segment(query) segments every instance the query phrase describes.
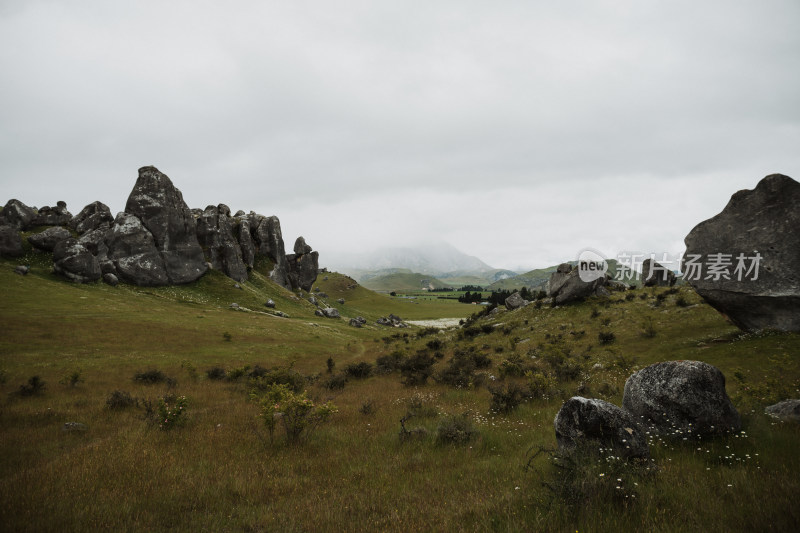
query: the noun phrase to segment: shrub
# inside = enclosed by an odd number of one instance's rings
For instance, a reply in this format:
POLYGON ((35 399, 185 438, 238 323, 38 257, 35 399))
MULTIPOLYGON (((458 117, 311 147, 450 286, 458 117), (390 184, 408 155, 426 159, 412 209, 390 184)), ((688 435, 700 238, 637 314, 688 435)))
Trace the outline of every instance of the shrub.
POLYGON ((232 340, 232 335, 228 332, 227 331, 222 334, 224 341, 229 342, 232 340))
POLYGON ((427 348, 428 348, 435 351, 440 350, 444 347, 444 342, 439 339, 432 339, 426 343, 427 348))
POLYGON ((66 375, 61 379, 59 383, 72 387, 75 387, 79 383, 84 381, 81 374, 81 370, 78 369, 73 371, 66 375))
POLYGON ((599 310, 596 308, 592 308, 592 310, 590 316, 591 319, 597 318, 600 314, 599 310))
POLYGON ((121 410, 138 405, 138 401, 125 391, 117 390, 110 394, 106 400, 106 408, 113 410, 121 410))
POLYGON ((326 369, 328 374, 332 373, 334 368, 335 368, 335 363, 331 356, 326 361, 326 369))
POLYGON ((359 412, 364 415, 371 415, 375 413, 377 409, 375 402, 372 400, 368 400, 363 403, 359 409, 359 412))
POLYGON ((443 383, 458 388, 469 388, 482 384, 482 377, 475 374, 476 364, 473 353, 469 351, 461 351, 457 350, 452 358, 448 361, 446 366, 436 373, 434 377, 438 383, 443 383))
POLYGON ((407 386, 416 386, 425 384, 430 376, 433 372, 432 367, 436 360, 435 358, 429 355, 424 351, 420 351, 415 355, 400 362, 398 366, 400 370, 402 383, 407 386))
POLYGON ((25 397, 42 394, 47 384, 37 375, 29 377, 27 384, 20 385, 16 393, 18 396, 25 397))
POLYGON ((605 345, 613 343, 617 339, 614 333, 610 331, 600 331, 598 334, 598 339, 601 345, 605 345))
POLYGON ((371 363, 366 362, 362 361, 363 362, 349 364, 345 367, 344 371, 347 376, 356 379, 363 379, 368 377, 371 375, 373 367, 371 363))
POLYGON ((508 376, 515 376, 520 377, 524 375, 526 364, 522 357, 517 354, 511 354, 508 358, 503 360, 499 366, 498 371, 502 379, 508 376))
POLYGON ((653 338, 657 335, 657 331, 652 317, 646 317, 642 324, 642 336, 646 338, 653 338))
POLYGON ((343 373, 338 373, 330 376, 322 383, 325 388, 329 390, 341 390, 345 387, 347 380, 347 376, 343 373))
POLYGON ((206 375, 209 380, 222 380, 226 378, 226 372, 224 368, 219 366, 216 366, 211 368, 206 371, 206 375))
POLYGON ((378 374, 389 374, 400 369, 401 364, 405 358, 403 352, 396 350, 390 354, 378 357, 375 364, 375 372, 378 374))
POLYGON ((408 419, 412 417, 429 418, 438 416, 439 412, 437 406, 432 403, 433 395, 426 395, 418 392, 408 399, 408 409, 405 418, 408 419))
POLYGON ((165 382, 167 381, 167 377, 164 373, 159 370, 154 369, 150 369, 142 372, 138 372, 134 375, 133 379, 134 381, 146 384, 153 384, 165 382))
POLYGON ((522 387, 516 383, 512 382, 503 387, 489 387, 489 391, 491 395, 490 405, 489 410, 495 413, 506 414, 517 408, 519 404, 526 400, 529 396, 528 392, 522 387))
POLYGON ((630 372, 630 371, 635 364, 638 359, 634 356, 627 356, 623 354, 617 354, 611 362, 612 366, 617 368, 626 373, 630 372))
POLYGON ((279 426, 284 429, 286 442, 291 445, 297 444, 303 436, 307 436, 337 411, 336 407, 329 402, 322 404, 317 404, 307 397, 307 392, 299 394, 292 391, 287 385, 276 383, 267 388, 264 395, 260 399, 261 417, 270 434, 270 440, 273 441, 275 428, 279 426))
POLYGON ((469 418, 465 415, 450 415, 442 419, 437 426, 436 433, 436 442, 439 444, 464 444, 468 442, 478 434, 469 418))
POLYGON ((635 299, 636 295, 633 293, 628 293, 627 295, 626 293, 625 300, 627 301, 631 301, 635 299))
POLYGON ((195 366, 188 360, 182 360, 181 367, 185 369, 188 373, 189 377, 192 381, 197 381, 198 377, 197 370, 195 366))
POLYGON ((244 366, 233 369, 228 372, 226 377, 228 381, 237 381, 249 374, 251 368, 250 365, 244 365, 244 366))
POLYGON ((164 430, 169 430, 185 423, 185 416, 187 403, 187 399, 184 395, 177 398, 164 397, 160 399, 158 405, 159 425, 159 429, 164 430))
POLYGON ((687 307, 691 304, 682 296, 680 296, 676 299, 675 304, 680 307, 687 307))
POLYGON ((548 399, 556 394, 557 390, 557 383, 555 378, 551 375, 541 371, 538 370, 526 372, 525 377, 527 378, 529 395, 534 398, 548 399))
POLYGON ((259 376, 253 376, 249 378, 249 385, 254 389, 264 391, 274 384, 284 384, 293 392, 298 393, 304 389, 306 384, 306 379, 303 375, 296 371, 290 365, 286 367, 276 367, 264 372, 259 376))
POLYGON ((462 331, 463 336, 468 338, 472 338, 480 334, 481 333, 481 329, 475 326, 469 326, 465 328, 462 331))

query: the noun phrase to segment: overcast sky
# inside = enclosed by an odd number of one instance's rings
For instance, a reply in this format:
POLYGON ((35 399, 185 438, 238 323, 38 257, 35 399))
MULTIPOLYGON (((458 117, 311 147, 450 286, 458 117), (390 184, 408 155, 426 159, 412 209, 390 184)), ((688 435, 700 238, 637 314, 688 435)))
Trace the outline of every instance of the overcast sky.
POLYGON ((778 172, 800 179, 800 8, 798 0, 650 1, 314 1, 72 1, 0 0, 0 202, 13 197, 36 207, 65 200, 73 214, 95 199, 121 211, 142 165, 155 165, 179 187, 191 208, 224 202, 232 208, 279 216, 288 248, 301 233, 324 259, 337 251, 442 239, 494 266, 516 269, 546 266, 576 257, 581 248, 592 247, 611 257, 621 250, 682 253, 684 237, 695 224, 718 213, 736 190, 754 187, 763 176, 778 172))

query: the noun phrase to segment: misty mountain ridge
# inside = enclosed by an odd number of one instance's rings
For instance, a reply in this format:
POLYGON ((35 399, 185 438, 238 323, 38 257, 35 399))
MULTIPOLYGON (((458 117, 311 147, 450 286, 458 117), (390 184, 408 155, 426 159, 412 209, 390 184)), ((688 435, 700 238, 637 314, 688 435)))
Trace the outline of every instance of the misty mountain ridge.
POLYGON ((436 242, 412 246, 382 247, 359 253, 329 253, 326 257, 327 266, 331 269, 346 273, 359 281, 386 274, 401 273, 405 270, 440 278, 449 278, 474 277, 492 282, 517 275, 516 272, 494 268, 475 256, 468 255, 446 242, 436 242))

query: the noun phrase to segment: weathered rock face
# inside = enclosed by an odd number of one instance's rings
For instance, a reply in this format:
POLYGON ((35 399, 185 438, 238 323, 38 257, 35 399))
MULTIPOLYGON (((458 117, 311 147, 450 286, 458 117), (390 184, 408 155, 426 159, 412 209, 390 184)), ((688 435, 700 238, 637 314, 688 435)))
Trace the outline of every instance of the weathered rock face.
POLYGON ((114 219, 108 206, 99 201, 95 201, 85 207, 76 215, 70 220, 69 225, 79 234, 83 234, 89 231, 104 227, 109 227, 114 219))
MULTIPOLYGON (((579 301, 597 293, 597 291, 605 285, 607 278, 602 277, 590 282, 585 282, 580 278, 578 269, 573 267, 567 263, 562 263, 551 276, 546 289, 549 297, 553 298, 555 305, 559 305, 575 301, 579 301)), ((601 291, 601 295, 606 293, 601 291)))
POLYGON ((643 262, 642 269, 642 279, 646 287, 654 286, 663 287, 672 286, 676 283, 677 279, 676 275, 670 270, 659 263, 649 258, 643 262))
POLYGON ((640 417, 646 422, 652 424, 657 431, 663 434, 680 437, 714 436, 741 429, 740 417, 726 393, 724 376, 716 367, 700 361, 668 361, 649 366, 631 375, 626 382, 624 390, 623 407, 636 417, 640 417))
POLYGON ((588 441, 612 448, 624 458, 649 458, 649 451, 646 436, 632 415, 624 410, 604 400, 573 397, 566 401, 555 417, 554 424, 559 451, 568 452, 588 441))
POLYGON ((119 284, 119 280, 116 275, 115 275, 111 273, 105 273, 102 277, 104 282, 112 286, 116 286, 119 284))
POLYGON ((127 201, 125 211, 139 218, 146 229, 151 233, 156 249, 161 257, 168 281, 172 284, 181 284, 197 280, 206 272, 207 268, 202 249, 197 240, 195 219, 183 199, 181 192, 174 186, 169 178, 153 166, 140 168, 137 181, 127 201))
POLYGON ((28 240, 35 248, 46 251, 52 252, 58 242, 69 238, 72 236, 68 229, 58 226, 51 227, 39 233, 29 236, 28 240))
POLYGON ((256 249, 252 238, 249 218, 243 215, 243 214, 236 217, 238 223, 236 227, 238 241, 241 252, 242 262, 249 268, 253 268, 255 259, 256 249))
POLYGON ((243 281, 247 279, 247 268, 242 258, 242 252, 238 241, 234 236, 234 228, 228 215, 230 209, 222 203, 218 206, 208 206, 201 216, 197 220, 197 239, 204 250, 206 259, 216 269, 220 270, 236 281, 243 281))
POLYGON ((767 407, 764 413, 783 421, 800 423, 800 399, 789 399, 767 407))
POLYGON ((24 254, 23 243, 19 232, 15 226, 4 224, 0 224, 0 256, 7 257, 18 257, 24 254))
POLYGON ((128 283, 144 286, 156 286, 167 285, 169 281, 163 260, 157 249, 152 235, 137 217, 127 213, 122 212, 117 215, 113 226, 105 239, 108 247, 107 257, 113 263, 116 273, 120 279, 128 283))
POLYGON ((340 316, 339 312, 337 309, 333 308, 323 308, 321 310, 324 316, 328 318, 339 318, 340 316))
POLYGON ((19 231, 28 229, 35 217, 35 213, 33 209, 16 199, 10 199, 5 205, 2 211, 0 211, 0 225, 8 225, 14 227, 19 231))
POLYGON ((287 264, 289 269, 288 274, 290 285, 294 288, 300 288, 309 292, 313 284, 316 280, 318 269, 318 252, 311 252, 300 255, 292 254, 286 256, 287 264))
POLYGON ((96 258, 81 244, 75 238, 68 238, 57 243, 53 251, 54 271, 76 282, 84 283, 98 280, 101 276, 101 271, 100 266, 96 258))
POLYGON ((270 274, 270 279, 288 289, 292 288, 288 275, 289 270, 279 219, 274 216, 266 217, 251 212, 250 220, 251 233, 258 253, 266 256, 274 263, 274 267, 270 274))
POLYGON ((505 300, 505 305, 508 310, 514 310, 525 306, 531 303, 527 300, 523 299, 519 293, 515 292, 507 298, 505 300))
POLYGON ((743 190, 735 193, 721 213, 697 225, 685 238, 686 250, 683 263, 684 277, 706 301, 742 329, 753 330, 768 328, 790 331, 800 331, 800 215, 800 183, 787 176, 775 174, 763 178, 753 190, 743 190))
POLYGON ((45 206, 39 209, 32 221, 30 226, 65 226, 69 224, 72 218, 71 214, 66 208, 66 204, 63 202, 59 202, 57 206, 53 207, 45 206))

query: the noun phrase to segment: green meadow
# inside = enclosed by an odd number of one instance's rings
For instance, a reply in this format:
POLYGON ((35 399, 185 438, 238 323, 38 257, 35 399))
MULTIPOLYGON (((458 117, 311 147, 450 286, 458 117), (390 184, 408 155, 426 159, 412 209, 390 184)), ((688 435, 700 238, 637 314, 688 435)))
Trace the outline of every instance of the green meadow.
POLYGON ((0 260, 0 523, 5 531, 522 531, 797 531, 800 527, 800 426, 776 421, 762 414, 765 405, 800 395, 800 334, 743 334, 688 288, 638 290, 553 309, 534 304, 516 311, 469 317, 486 308, 420 295, 411 299, 375 293, 336 273, 320 274, 316 284, 343 319, 318 318, 307 299, 270 283, 265 275, 270 265, 260 264, 242 286, 214 271, 192 285, 158 288, 69 283, 50 274, 47 256, 31 253, 20 262, 33 266, 27 277, 13 273, 14 262, 0 260), (698 359, 719 367, 727 378, 727 390, 743 419, 743 432, 706 442, 651 437, 652 461, 635 465, 591 450, 568 460, 556 456, 553 418, 565 399, 575 395, 603 398, 620 406, 625 380, 634 370, 658 361, 698 359), (265 379, 287 380, 317 406, 329 401, 336 410, 293 442, 285 438, 280 419, 272 436, 262 415, 265 379), (392 313, 408 320, 463 318, 466 326, 444 330, 377 326, 374 320, 392 313), (173 406, 185 396, 185 407, 168 430, 161 429, 159 400, 173 406), (396 363, 413 360, 433 362, 419 375, 396 363), (351 327, 348 319, 360 316, 368 320, 362 328, 351 327), (271 297, 277 308, 263 306, 271 297))

